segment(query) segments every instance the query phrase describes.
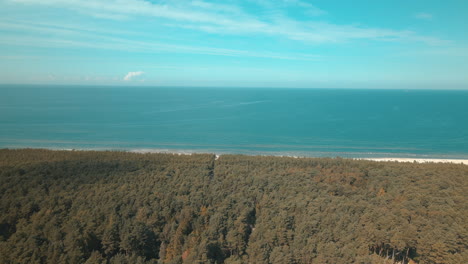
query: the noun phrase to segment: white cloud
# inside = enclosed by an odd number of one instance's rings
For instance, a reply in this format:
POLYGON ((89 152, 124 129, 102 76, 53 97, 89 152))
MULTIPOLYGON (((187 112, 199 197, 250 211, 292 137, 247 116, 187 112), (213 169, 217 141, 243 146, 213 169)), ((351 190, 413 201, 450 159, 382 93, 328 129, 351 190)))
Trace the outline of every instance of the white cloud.
POLYGON ((137 71, 135 72, 128 72, 126 76, 122 79, 125 81, 129 81, 133 79, 135 77, 143 75, 145 73, 142 71, 137 71))
POLYGON ((419 12, 421 13, 416 13, 414 16, 415 18, 423 20, 431 20, 433 19, 433 15, 429 13, 423 12, 419 12))

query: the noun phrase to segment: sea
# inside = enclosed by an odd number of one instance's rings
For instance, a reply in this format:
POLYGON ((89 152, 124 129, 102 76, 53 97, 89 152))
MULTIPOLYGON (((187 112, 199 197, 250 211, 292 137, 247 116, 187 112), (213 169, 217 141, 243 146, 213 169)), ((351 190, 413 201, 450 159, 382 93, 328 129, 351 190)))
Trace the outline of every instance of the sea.
POLYGON ((27 85, 0 85, 0 148, 36 148, 90 150, 114 150, 148 152, 238 154, 315 157, 379 158, 384 157, 468 159, 468 91, 459 90, 381 89, 309 89, 193 87, 154 87, 27 85))

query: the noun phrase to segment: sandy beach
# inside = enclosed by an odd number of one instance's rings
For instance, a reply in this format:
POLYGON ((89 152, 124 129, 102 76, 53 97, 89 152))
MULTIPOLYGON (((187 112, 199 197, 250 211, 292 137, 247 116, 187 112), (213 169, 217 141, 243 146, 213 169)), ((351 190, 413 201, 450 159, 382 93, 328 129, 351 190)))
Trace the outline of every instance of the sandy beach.
POLYGON ((381 161, 402 162, 407 162, 428 163, 446 163, 463 164, 468 165, 468 160, 464 159, 430 159, 410 158, 357 158, 357 160, 362 160, 381 161))
MULTIPOLYGON (((366 160, 382 162, 403 162, 414 163, 412 162, 421 163, 446 163, 461 164, 468 165, 468 159, 448 159, 426 158, 349 158, 355 160, 366 160)), ((157 153, 179 155, 206 154, 211 154, 215 155, 215 159, 218 160, 220 156, 225 155, 234 154, 232 153, 215 153, 208 151, 202 151, 198 152, 194 150, 182 150, 160 149, 149 149, 138 149, 124 150, 130 152, 143 154, 148 153, 157 153)), ((300 156, 286 155, 258 154, 249 156, 274 156, 279 157, 302 158, 320 158, 318 157, 300 156)), ((60 151, 60 150, 71 151, 85 151, 89 150, 96 151, 106 151, 102 149, 49 149, 60 151)), ((113 151, 122 151, 120 150, 110 150, 113 151)))
MULTIPOLYGON (((414 163, 412 162, 423 163, 444 163, 463 164, 468 165, 468 159, 447 159, 425 158, 351 158, 357 160, 367 160, 383 162, 409 162, 414 163)), ((200 154, 206 154, 210 153, 209 151, 203 152, 199 152, 191 150, 180 150, 158 149, 134 149, 129 152, 142 153, 161 153, 181 155, 189 155, 197 153, 200 154)), ((271 155, 281 157, 304 158, 315 158, 313 157, 302 156, 280 155, 271 155)), ((211 153, 216 155, 216 160, 222 155, 222 153, 211 153)), ((266 156, 270 156, 267 153, 266 156)), ((264 154, 259 156, 265 156, 264 154)))

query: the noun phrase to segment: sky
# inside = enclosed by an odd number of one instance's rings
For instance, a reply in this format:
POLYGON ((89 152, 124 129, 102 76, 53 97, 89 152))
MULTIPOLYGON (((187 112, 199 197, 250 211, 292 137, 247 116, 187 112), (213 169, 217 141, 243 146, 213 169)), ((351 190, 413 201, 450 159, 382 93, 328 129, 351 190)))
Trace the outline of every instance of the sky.
POLYGON ((166 1, 146 0, 0 0, 0 84, 63 84, 86 85, 252 87, 338 88, 468 89, 468 0, 399 0, 387 1, 365 0, 319 0, 315 1, 297 0, 232 0, 218 1, 196 0, 190 1, 170 0, 166 1))

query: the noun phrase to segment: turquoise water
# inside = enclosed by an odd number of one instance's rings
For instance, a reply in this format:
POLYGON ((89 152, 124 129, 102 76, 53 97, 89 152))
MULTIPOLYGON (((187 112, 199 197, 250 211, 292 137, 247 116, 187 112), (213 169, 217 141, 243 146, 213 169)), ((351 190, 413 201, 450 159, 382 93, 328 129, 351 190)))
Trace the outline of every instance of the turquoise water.
POLYGON ((468 91, 414 90, 303 89, 227 88, 160 88, 138 87, 20 86, 2 85, 0 89, 0 148, 12 148, 35 147, 61 149, 101 149, 173 151, 284 155, 303 156, 381 157, 415 157, 468 158, 468 91))

